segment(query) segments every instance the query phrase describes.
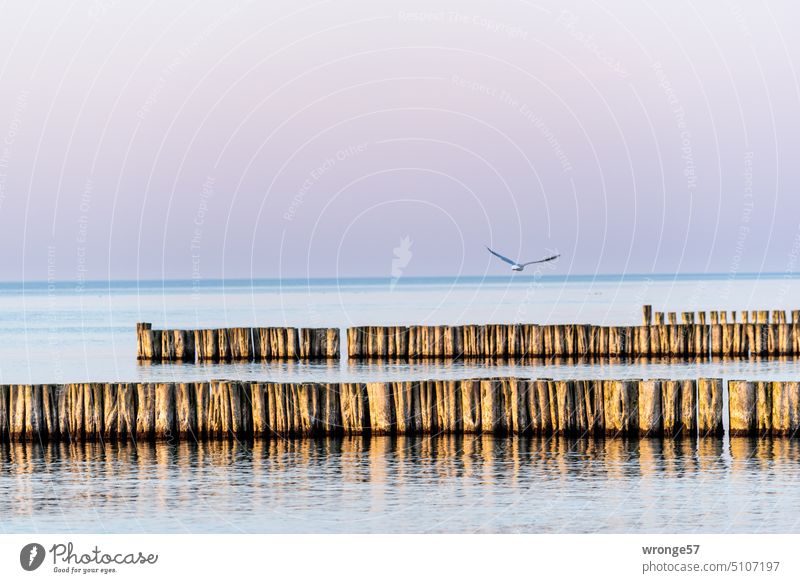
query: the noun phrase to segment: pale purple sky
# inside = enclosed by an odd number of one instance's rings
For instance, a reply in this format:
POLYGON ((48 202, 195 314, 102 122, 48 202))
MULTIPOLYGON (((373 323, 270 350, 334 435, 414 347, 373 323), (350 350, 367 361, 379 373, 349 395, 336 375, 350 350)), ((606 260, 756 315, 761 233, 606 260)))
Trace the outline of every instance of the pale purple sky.
POLYGON ((800 110, 798 8, 794 2, 463 2, 334 2, 280 1, 258 2, 27 2, 11 0, 0 9, 0 280, 45 279, 391 276, 395 248, 408 236, 410 252, 401 251, 404 276, 508 273, 484 251, 485 244, 526 261, 556 249, 564 255, 548 274, 795 271, 800 253, 800 110))

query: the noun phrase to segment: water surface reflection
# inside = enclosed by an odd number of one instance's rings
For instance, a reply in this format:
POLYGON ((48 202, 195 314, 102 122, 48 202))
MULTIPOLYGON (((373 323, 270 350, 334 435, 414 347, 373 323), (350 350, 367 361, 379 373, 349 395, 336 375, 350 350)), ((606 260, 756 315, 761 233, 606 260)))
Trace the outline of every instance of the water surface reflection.
POLYGON ((800 532, 800 444, 797 440, 735 438, 727 442, 717 439, 659 440, 537 438, 480 436, 354 437, 337 439, 163 444, 3 444, 0 454, 0 531, 11 532, 800 532))

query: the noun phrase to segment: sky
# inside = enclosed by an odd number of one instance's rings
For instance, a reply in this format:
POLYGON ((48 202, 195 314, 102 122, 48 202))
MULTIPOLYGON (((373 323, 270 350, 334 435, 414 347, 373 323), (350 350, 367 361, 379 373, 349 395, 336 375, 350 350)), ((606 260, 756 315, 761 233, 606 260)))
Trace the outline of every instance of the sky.
POLYGON ((800 254, 800 86, 797 69, 800 39, 794 30, 800 11, 794 2, 523 1, 483 2, 268 1, 168 2, 9 0, 0 9, 0 280, 55 280, 265 278, 503 275, 508 267, 489 255, 485 245, 525 262, 556 252, 563 256, 544 270, 550 274, 795 272, 800 254))

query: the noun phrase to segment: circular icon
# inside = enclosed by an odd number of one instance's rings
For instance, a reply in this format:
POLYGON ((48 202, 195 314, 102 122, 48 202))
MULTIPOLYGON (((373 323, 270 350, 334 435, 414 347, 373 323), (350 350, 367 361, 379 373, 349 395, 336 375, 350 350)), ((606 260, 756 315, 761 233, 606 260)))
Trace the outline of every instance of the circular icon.
POLYGON ((41 544, 35 543, 29 543, 23 547, 20 553, 20 563, 23 569, 27 571, 33 571, 40 567, 45 558, 45 549, 41 544))

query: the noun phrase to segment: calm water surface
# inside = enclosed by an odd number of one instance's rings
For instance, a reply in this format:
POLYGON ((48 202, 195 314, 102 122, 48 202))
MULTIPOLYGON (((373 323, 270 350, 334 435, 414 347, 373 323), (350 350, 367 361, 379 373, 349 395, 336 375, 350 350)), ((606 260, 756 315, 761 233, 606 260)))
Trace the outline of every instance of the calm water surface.
MULTIPOLYGON (((0 445, 0 532, 800 532, 800 440, 580 440, 442 436, 438 437, 166 444, 0 445)), ((141 366, 136 363, 134 324, 146 320, 158 327, 207 327, 256 325, 327 326, 501 322, 638 324, 643 303, 652 303, 656 310, 789 309, 800 306, 800 279, 779 277, 607 277, 432 280, 402 280, 393 286, 386 281, 107 283, 81 285, 0 284, 0 383, 166 380, 229 378, 294 381, 447 378, 506 374, 560 378, 699 377, 797 379, 800 373, 795 359, 676 361, 479 361, 448 363, 265 363, 141 366)))
POLYGON ((671 533, 800 532, 800 444, 793 440, 665 440, 498 438, 488 436, 440 437, 388 437, 170 445, 17 445, 0 447, 0 527, 2 532, 131 532, 136 533, 201 532, 252 533, 277 532, 422 532, 671 533))

